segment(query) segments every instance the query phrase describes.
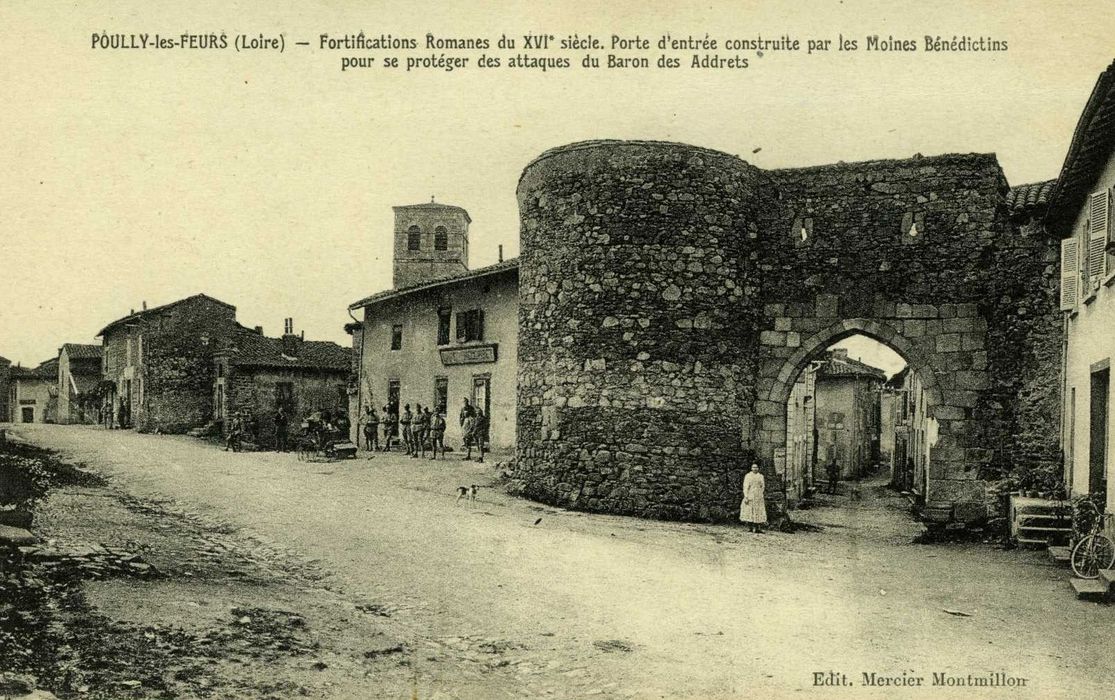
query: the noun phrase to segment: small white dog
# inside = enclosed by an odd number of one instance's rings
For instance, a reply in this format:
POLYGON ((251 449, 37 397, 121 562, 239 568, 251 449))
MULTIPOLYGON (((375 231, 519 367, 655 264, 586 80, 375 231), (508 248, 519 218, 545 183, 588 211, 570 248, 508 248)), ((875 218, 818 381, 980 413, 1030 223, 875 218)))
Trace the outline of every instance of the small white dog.
POLYGON ((459 502, 462 498, 466 498, 471 503, 476 501, 480 486, 474 484, 469 486, 459 486, 457 489, 457 497, 455 502, 459 502))

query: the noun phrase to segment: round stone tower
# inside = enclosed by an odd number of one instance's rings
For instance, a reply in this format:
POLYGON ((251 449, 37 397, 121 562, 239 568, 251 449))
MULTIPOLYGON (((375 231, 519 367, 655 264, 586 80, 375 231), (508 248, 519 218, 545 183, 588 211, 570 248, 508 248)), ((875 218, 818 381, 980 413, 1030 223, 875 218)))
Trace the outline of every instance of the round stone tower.
POLYGON ((541 501, 579 509, 673 519, 721 519, 737 509, 751 421, 759 315, 754 250, 765 222, 774 212, 774 188, 763 172, 732 155, 674 143, 602 141, 572 144, 545 152, 525 169, 517 190, 521 221, 518 407, 518 451, 514 481, 524 495, 541 501))

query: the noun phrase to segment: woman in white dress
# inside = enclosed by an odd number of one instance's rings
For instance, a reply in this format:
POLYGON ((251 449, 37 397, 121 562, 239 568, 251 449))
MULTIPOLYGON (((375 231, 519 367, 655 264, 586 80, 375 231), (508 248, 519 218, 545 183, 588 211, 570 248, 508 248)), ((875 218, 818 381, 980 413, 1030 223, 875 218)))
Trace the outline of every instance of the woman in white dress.
POLYGON ((752 532, 763 533, 763 527, 767 522, 767 517, 765 505, 765 480, 757 464, 752 464, 750 470, 745 476, 743 482, 743 497, 740 513, 740 520, 748 524, 752 532))

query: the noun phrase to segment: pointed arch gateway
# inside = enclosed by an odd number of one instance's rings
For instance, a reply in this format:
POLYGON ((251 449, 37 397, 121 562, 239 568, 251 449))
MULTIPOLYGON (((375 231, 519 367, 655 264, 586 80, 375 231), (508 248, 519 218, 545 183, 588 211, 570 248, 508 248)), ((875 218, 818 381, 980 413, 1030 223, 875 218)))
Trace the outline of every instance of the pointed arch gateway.
MULTIPOLYGON (((926 502, 928 510, 947 507, 948 513, 941 513, 941 519, 956 517, 951 508, 957 503, 974 503, 975 464, 982 460, 981 450, 966 447, 974 398, 980 392, 957 389, 949 357, 951 347, 939 343, 936 335, 922 331, 923 321, 899 318, 858 317, 846 319, 788 318, 790 327, 822 327, 807 336, 798 332, 765 333, 760 344, 760 380, 756 397, 757 435, 753 443, 756 453, 765 464, 774 465, 777 451, 785 446, 787 435, 787 401, 798 377, 808 364, 830 346, 851 336, 860 335, 870 338, 892 349, 904 359, 924 390, 928 416, 936 420, 938 434, 926 475, 926 502)), ((967 309, 973 317, 963 322, 974 338, 986 332, 986 326, 973 309, 967 309)), ((983 387, 977 381, 974 388, 983 387)))

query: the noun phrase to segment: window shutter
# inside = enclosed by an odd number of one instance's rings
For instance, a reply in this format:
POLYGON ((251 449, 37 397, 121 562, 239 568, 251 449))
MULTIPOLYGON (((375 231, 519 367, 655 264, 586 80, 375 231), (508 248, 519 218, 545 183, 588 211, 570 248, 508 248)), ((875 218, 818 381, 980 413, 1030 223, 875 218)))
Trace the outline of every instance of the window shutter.
POLYGON ((1072 311, 1077 306, 1078 290, 1079 241, 1073 237, 1061 240, 1061 277, 1060 310, 1065 311, 1072 311))
POLYGON ((456 338, 458 342, 463 342, 465 335, 465 312, 458 312, 456 315, 456 338))
POLYGON ((484 314, 483 310, 477 310, 477 325, 476 340, 484 340, 484 314))
POLYGON ((1089 200, 1088 225, 1088 273, 1094 285, 1098 285, 1106 274, 1106 248, 1108 239, 1109 207, 1109 193, 1105 190, 1091 194, 1089 200))

